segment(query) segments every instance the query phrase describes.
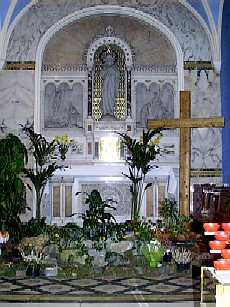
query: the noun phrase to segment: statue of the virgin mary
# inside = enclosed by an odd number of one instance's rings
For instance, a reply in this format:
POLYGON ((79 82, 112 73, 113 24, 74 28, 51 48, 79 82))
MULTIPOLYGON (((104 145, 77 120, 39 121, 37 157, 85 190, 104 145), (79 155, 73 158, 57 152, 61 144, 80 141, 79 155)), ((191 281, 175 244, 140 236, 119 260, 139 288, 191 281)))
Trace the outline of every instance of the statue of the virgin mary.
POLYGON ((111 53, 110 49, 108 49, 105 56, 104 61, 103 67, 101 72, 102 82, 102 94, 103 112, 103 116, 114 116, 114 112, 115 100, 118 94, 120 75, 119 71, 116 66, 116 64, 115 55, 111 53))

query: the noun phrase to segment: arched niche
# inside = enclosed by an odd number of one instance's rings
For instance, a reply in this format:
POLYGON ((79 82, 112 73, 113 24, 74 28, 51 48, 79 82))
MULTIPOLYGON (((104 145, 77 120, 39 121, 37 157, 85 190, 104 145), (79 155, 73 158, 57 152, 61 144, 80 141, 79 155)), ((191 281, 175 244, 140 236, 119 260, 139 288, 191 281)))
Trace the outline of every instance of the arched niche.
MULTIPOLYGON (((133 9, 123 9, 118 11, 116 7, 111 7, 107 6, 106 9, 101 10, 100 18, 106 18, 111 19, 111 12, 115 18, 119 18, 125 20, 130 20, 134 21, 142 26, 152 30, 148 32, 150 42, 155 40, 151 40, 151 36, 154 31, 169 48, 164 48, 161 50, 171 50, 171 58, 168 56, 161 58, 171 60, 170 64, 176 65, 177 69, 178 89, 182 91, 184 82, 183 73, 183 55, 182 50, 175 36, 171 33, 169 29, 149 15, 139 12, 133 9), (104 15, 109 14, 109 17, 104 15)), ((36 91, 35 114, 35 130, 41 131, 42 126, 41 125, 41 89, 42 65, 49 57, 50 46, 54 46, 58 40, 57 38, 59 34, 66 33, 67 27, 74 27, 74 22, 78 27, 82 21, 83 22, 87 23, 87 19, 99 18, 99 14, 100 8, 95 11, 89 8, 63 19, 61 23, 60 22, 49 29, 40 41, 37 51, 36 82, 36 91)), ((77 58, 81 60, 74 64, 82 71, 82 78, 86 78, 87 68, 87 52, 85 52, 83 56, 77 52, 77 58)), ((130 67, 132 63, 137 63, 138 54, 131 58, 132 53, 131 48, 127 48, 124 46, 127 52, 126 57, 127 66, 130 67)), ((89 50, 90 43, 87 47, 84 42, 84 50, 89 50)), ((138 50, 139 58, 141 58, 141 50, 138 50)), ((133 33, 134 37, 134 42, 137 37, 134 35, 137 33, 133 33)), ((158 52, 158 56, 163 55, 158 52)), ((51 57, 55 59, 55 54, 51 57)), ((142 50, 144 53, 147 48, 142 50)), ((70 56, 72 50, 69 50, 70 56)), ((151 56, 151 52, 149 52, 149 57, 151 56)), ((153 53, 154 48, 151 48, 151 49, 153 53)), ((85 36, 81 33, 82 37, 85 36)), ((120 42, 122 40, 116 40, 120 42)), ((91 21, 89 24, 92 25, 91 21)))

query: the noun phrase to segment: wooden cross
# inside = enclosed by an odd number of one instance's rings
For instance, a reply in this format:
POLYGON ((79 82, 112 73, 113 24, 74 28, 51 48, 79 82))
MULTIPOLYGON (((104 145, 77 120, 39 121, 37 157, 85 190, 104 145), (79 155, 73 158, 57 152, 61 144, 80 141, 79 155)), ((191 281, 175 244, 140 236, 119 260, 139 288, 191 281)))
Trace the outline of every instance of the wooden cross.
POLYGON ((179 189, 180 214, 189 215, 190 211, 190 171, 190 162, 191 140, 191 128, 219 128, 224 127, 224 117, 196 118, 191 118, 191 96, 189 91, 180 91, 180 118, 178 119, 148 120, 148 128, 151 129, 159 127, 166 128, 173 128, 171 129, 180 128, 180 166, 179 189))

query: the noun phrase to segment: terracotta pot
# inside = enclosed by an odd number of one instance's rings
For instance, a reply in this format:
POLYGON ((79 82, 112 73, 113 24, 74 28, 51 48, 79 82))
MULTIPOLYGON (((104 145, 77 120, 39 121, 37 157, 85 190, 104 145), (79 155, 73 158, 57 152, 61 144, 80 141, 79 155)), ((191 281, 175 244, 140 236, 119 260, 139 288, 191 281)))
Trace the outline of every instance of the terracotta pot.
POLYGON ((203 225, 205 232, 214 232, 218 231, 218 230, 220 226, 218 223, 204 223, 203 225))
POLYGON ((212 250, 221 250, 225 248, 226 244, 226 242, 224 241, 220 241, 214 240, 216 241, 211 241, 210 240, 209 245, 212 250))
POLYGON ((214 261, 214 265, 215 269, 220 270, 230 270, 230 259, 220 259, 216 261, 214 261))

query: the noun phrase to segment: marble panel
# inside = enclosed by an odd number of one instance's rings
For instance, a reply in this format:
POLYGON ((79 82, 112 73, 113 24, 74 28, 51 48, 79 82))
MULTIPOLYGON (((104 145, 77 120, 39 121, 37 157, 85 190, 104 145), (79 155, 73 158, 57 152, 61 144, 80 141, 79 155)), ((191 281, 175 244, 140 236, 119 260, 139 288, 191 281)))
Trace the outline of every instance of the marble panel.
POLYGON ((136 87, 136 115, 137 127, 147 127, 147 119, 155 119, 157 120, 163 118, 174 118, 174 89, 171 84, 166 82, 162 86, 160 83, 152 82, 149 87, 142 83, 138 83, 136 87))
POLYGON ((0 107, 1 111, 0 116, 0 123, 4 122, 6 128, 0 130, 0 136, 11 132, 12 133, 20 134, 20 124, 24 125, 33 122, 34 102, 34 72, 30 71, 2 71, 0 74, 0 107))
POLYGON ((58 0, 41 0, 32 6, 23 16, 19 21, 10 38, 7 54, 7 61, 16 61, 35 60, 36 49, 41 38, 50 27, 64 17, 74 12, 83 8, 106 4, 115 5, 120 5, 133 8, 138 9, 152 16, 161 22, 173 32, 177 38, 184 52, 184 60, 211 60, 211 50, 208 36, 198 20, 183 4, 176 0, 121 0, 94 0, 72 0, 68 1, 58 0))
POLYGON ((214 71, 210 70, 189 70, 191 71, 185 70, 185 89, 191 91, 191 100, 192 98, 191 112, 193 117, 219 116, 221 115, 220 84, 220 76, 215 73, 214 71))
POLYGON ((192 141, 191 150, 191 167, 194 168, 204 168, 202 169, 211 168, 222 168, 221 145, 221 129, 205 128, 197 128, 192 130, 191 137, 192 141))
POLYGON ((212 184, 221 185, 223 184, 223 180, 222 177, 191 177, 190 182, 191 187, 194 184, 205 184, 209 183, 212 184))
MULTIPOLYGON (((219 116, 221 115, 220 83, 220 77, 213 71, 209 70, 193 71, 185 71, 185 89, 191 91, 191 113, 193 118, 219 116)), ((191 138, 192 138, 191 155, 191 168, 222 168, 222 154, 221 129, 205 128, 200 128, 198 129, 192 129, 191 138)))

